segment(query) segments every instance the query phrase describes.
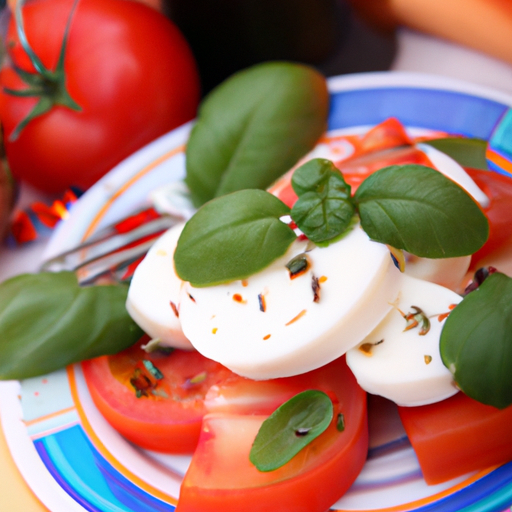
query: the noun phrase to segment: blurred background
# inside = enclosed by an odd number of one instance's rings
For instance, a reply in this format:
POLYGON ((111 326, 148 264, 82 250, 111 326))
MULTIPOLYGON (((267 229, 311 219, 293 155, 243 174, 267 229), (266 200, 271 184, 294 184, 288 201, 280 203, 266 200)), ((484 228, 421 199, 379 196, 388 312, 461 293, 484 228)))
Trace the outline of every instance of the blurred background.
POLYGON ((288 60, 306 63, 314 66, 328 76, 346 73, 389 69, 396 52, 396 38, 393 26, 379 27, 362 18, 347 1, 340 0, 162 0, 161 10, 178 25, 188 41, 198 62, 204 94, 232 73, 256 63, 271 60, 288 60))
POLYGON ((508 0, 211 0, 142 0, 161 10, 178 25, 190 44, 199 65, 204 94, 235 71, 265 60, 283 59, 306 63, 314 66, 328 76, 357 72, 391 70, 420 71, 458 78, 512 93, 512 1, 508 0))

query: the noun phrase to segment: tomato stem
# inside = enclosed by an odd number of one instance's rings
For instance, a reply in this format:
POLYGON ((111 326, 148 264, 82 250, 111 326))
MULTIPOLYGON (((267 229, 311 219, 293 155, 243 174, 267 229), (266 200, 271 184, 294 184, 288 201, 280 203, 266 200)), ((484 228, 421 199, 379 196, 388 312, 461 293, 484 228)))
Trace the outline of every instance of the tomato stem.
POLYGON ((66 88, 66 76, 64 66, 67 45, 72 18, 79 0, 74 0, 66 24, 56 67, 53 71, 47 68, 29 44, 26 33, 22 13, 22 7, 24 2, 20 0, 16 4, 14 13, 18 38, 23 49, 37 72, 30 72, 23 70, 18 66, 13 65, 13 69, 28 87, 20 90, 4 88, 5 93, 20 97, 35 97, 40 99, 29 113, 15 128, 9 136, 11 141, 16 140, 25 126, 35 118, 40 116, 51 110, 56 105, 64 106, 72 110, 80 111, 81 107, 70 95, 66 88))

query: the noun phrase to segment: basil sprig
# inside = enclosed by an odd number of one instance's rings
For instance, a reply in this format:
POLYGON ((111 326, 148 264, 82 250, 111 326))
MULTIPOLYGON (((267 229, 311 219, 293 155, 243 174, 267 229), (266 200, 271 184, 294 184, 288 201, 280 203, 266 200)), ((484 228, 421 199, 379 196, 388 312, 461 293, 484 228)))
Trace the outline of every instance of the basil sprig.
POLYGON ((440 341, 441 356, 444 364, 452 373, 457 385, 465 394, 478 401, 499 408, 503 408, 512 405, 512 279, 504 274, 496 272, 487 277, 478 288, 467 295, 448 316, 442 331, 440 341))
POLYGON ((281 62, 271 62, 257 65, 237 73, 216 87, 201 103, 197 121, 191 132, 186 151, 186 180, 195 206, 199 206, 211 199, 238 190, 252 188, 264 189, 294 165, 303 156, 314 147, 327 127, 329 96, 325 78, 312 68, 304 65, 281 62))
POLYGON ((249 458, 259 471, 265 472, 272 471, 284 465, 305 447, 326 430, 333 418, 333 405, 331 399, 323 392, 316 390, 308 390, 296 395, 282 405, 270 416, 264 421, 259 430, 251 449, 249 458))
POLYGON ((174 256, 175 269, 178 275, 195 286, 208 286, 239 279, 244 279, 268 266, 273 261, 284 254, 296 236, 293 230, 278 219, 289 213, 289 208, 273 195, 261 190, 248 189, 236 192, 215 199, 203 205, 187 223, 180 236, 174 256))
POLYGON ((75 274, 70 272, 23 274, 7 280, 0 284, 0 379, 22 379, 48 373, 72 363, 106 354, 114 354, 134 344, 143 334, 127 313, 125 306, 128 287, 123 285, 98 286, 83 288, 79 287, 75 274))
POLYGON ((306 236, 311 240, 317 243, 321 243, 334 238, 343 233, 350 224, 355 211, 355 205, 351 197, 351 188, 345 181, 342 175, 330 160, 322 159, 312 159, 304 164, 294 171, 291 183, 298 198, 291 211, 291 216, 306 236))

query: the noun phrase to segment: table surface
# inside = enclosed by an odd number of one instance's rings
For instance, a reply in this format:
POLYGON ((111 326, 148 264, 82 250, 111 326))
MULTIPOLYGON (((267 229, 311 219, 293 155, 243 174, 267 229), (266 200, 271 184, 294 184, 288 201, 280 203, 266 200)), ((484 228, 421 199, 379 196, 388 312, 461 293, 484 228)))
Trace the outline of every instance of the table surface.
MULTIPOLYGON (((483 54, 452 43, 404 28, 399 30, 397 36, 397 53, 390 70, 403 71, 415 71, 441 75, 464 80, 493 88, 512 95, 512 66, 483 54)), ((0 427, 0 512, 49 512, 33 494, 22 478, 10 454, 2 429, 0 427)), ((0 246, 0 282, 7 278, 20 273, 37 271, 46 242, 44 239, 16 248, 0 246)), ((20 208, 35 200, 46 200, 40 193, 22 185, 19 203, 20 208)))

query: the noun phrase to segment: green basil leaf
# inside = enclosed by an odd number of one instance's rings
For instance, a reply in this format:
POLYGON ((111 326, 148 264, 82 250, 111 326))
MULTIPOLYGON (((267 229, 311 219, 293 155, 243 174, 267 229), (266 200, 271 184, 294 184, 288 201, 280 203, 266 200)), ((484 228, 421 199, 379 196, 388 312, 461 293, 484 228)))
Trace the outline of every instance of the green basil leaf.
POLYGON ((316 390, 308 390, 295 396, 283 404, 270 416, 261 425, 250 452, 250 461, 261 471, 268 472, 279 468, 289 461, 306 446, 326 430, 333 418, 333 405, 331 399, 323 392, 316 390))
POLYGON ((403 249, 415 255, 430 258, 446 258, 472 254, 484 244, 488 237, 489 230, 488 221, 478 205, 463 189, 436 170, 420 165, 397 165, 384 168, 367 177, 356 191, 355 196, 363 229, 373 240, 390 245, 398 249, 403 249))
POLYGON ((462 166, 476 169, 489 170, 486 158, 487 141, 476 138, 450 137, 436 139, 423 141, 423 143, 431 146, 446 154, 455 160, 462 166))
POLYGON ((440 343, 441 356, 444 364, 451 371, 458 386, 465 394, 478 401, 499 408, 504 408, 512 404, 512 278, 497 272, 492 274, 474 291, 465 296, 447 318, 441 334, 440 343))
POLYGON ((135 343, 144 334, 128 315, 125 306, 128 287, 118 285, 81 288, 72 272, 55 273, 25 274, 14 277, 0 284, 0 379, 21 379, 51 372, 72 363, 106 354, 113 354, 135 343))
POLYGON ((263 269, 279 257, 283 255, 296 237, 295 232, 278 218, 289 214, 289 208, 276 197, 266 191, 249 189, 236 192, 214 199, 202 206, 186 224, 179 238, 174 257, 175 269, 180 278, 198 287, 214 285, 248 277, 263 269))
POLYGON ((271 62, 257 65, 237 73, 218 86, 203 101, 198 112, 198 119, 191 132, 186 151, 186 179, 194 204, 198 206, 213 198, 238 190, 250 188, 264 189, 293 166, 304 155, 313 148, 327 126, 329 98, 325 78, 313 69, 304 65, 281 62, 271 62))
POLYGON ((291 216, 303 233, 313 242, 319 243, 334 239, 343 233, 350 224, 355 211, 355 206, 351 196, 351 188, 345 181, 342 175, 330 160, 317 158, 307 162, 295 170, 292 177, 292 186, 298 198, 291 211, 291 216))

